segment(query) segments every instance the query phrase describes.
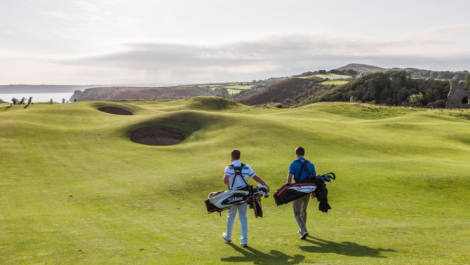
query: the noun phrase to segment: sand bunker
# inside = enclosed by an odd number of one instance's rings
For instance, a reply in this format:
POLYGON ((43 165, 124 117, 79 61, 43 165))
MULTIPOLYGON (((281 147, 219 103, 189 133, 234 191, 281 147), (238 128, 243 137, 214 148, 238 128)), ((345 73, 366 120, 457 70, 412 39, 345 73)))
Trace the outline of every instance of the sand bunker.
POLYGON ((100 111, 112 114, 119 115, 133 115, 133 113, 127 110, 121 108, 115 107, 103 107, 99 108, 100 111))
POLYGON ((185 138, 183 134, 177 130, 165 128, 151 127, 143 127, 138 129, 131 134, 131 140, 137 143, 149 145, 156 145, 160 146, 169 145, 173 145, 181 143, 185 138))

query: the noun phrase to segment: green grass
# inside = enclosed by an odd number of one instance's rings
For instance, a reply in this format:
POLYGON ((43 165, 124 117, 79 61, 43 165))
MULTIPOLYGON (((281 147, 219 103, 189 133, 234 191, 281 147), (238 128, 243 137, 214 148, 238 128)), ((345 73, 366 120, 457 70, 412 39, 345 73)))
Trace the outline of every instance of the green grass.
POLYGON ((230 85, 224 86, 228 89, 232 89, 243 90, 249 89, 253 86, 249 84, 247 85, 230 85))
POLYGON ((227 89, 229 94, 237 94, 241 92, 243 90, 235 89, 227 89))
POLYGON ((341 85, 349 83, 351 81, 343 80, 330 80, 322 82, 319 84, 326 85, 341 85))
POLYGON ((170 101, 81 102, 70 104, 35 104, 28 107, 0 105, 0 264, 338 264, 467 264, 470 259, 470 215, 468 208, 470 181, 468 162, 470 122, 467 112, 430 110, 360 104, 320 103, 293 109, 252 108, 217 98, 198 98, 189 100, 170 101), (244 162, 249 164, 274 190, 284 184, 289 163, 294 159, 292 150, 299 145, 306 147, 308 159, 314 162, 319 173, 334 171, 338 179, 329 185, 329 202, 333 209, 327 214, 318 211, 316 201, 310 201, 308 226, 311 237, 306 241, 298 240, 291 204, 276 207, 272 198, 262 199, 265 217, 256 219, 249 211, 249 249, 239 248, 239 222, 234 223, 234 244, 225 244, 220 236, 225 228, 226 214, 206 214, 204 202, 209 192, 224 189, 222 175, 232 149, 239 148, 244 162), (187 138, 179 145, 158 147, 132 143, 128 132, 140 124, 159 124, 183 130, 187 138), (120 116, 97 111, 102 106, 119 106, 133 112, 133 116, 120 116))
POLYGON ((252 87, 251 83, 241 83, 243 84, 237 83, 220 83, 222 84, 213 85, 209 85, 212 90, 216 89, 218 87, 225 87, 231 95, 232 94, 237 94, 244 90, 250 89, 252 87))

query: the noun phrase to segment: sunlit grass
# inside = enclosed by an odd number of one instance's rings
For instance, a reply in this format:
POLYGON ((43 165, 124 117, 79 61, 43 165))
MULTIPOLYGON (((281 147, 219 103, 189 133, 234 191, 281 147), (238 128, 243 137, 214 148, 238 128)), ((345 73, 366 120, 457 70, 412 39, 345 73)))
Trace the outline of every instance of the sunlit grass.
POLYGON ((35 104, 29 107, 0 105, 0 264, 313 264, 466 264, 470 258, 470 215, 467 211, 470 185, 468 163, 470 122, 465 111, 442 111, 362 104, 322 103, 291 109, 252 108, 217 98, 206 98, 172 101, 85 102, 69 104, 35 104), (298 240, 291 205, 275 206, 273 198, 262 199, 265 217, 256 219, 249 211, 249 249, 243 249, 238 246, 239 222, 235 223, 233 244, 225 244, 220 236, 225 228, 225 217, 206 213, 204 202, 208 192, 227 189, 221 179, 231 150, 238 147, 242 152, 242 160, 250 165, 274 190, 284 184, 289 163, 294 159, 293 150, 298 144, 306 147, 308 159, 314 162, 319 173, 335 172, 339 178, 329 185, 329 201, 333 209, 327 214, 317 211, 318 203, 310 201, 308 226, 311 237, 306 241, 298 240), (133 143, 128 138, 128 129, 139 123, 162 124, 191 132, 180 145, 159 147, 133 143), (134 112, 132 116, 120 116, 97 111, 103 105, 121 106, 134 112))
POLYGON ((319 84, 326 85, 341 85, 349 83, 351 81, 341 80, 330 80, 322 82, 319 84))

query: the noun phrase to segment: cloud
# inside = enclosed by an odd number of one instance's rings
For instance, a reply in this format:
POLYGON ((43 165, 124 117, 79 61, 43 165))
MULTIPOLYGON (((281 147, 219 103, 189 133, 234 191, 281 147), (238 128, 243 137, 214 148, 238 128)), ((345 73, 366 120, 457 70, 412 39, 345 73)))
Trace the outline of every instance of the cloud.
POLYGON ((470 24, 459 24, 457 25, 451 25, 439 27, 437 27, 429 29, 423 31, 422 34, 439 34, 444 35, 442 34, 461 33, 468 33, 468 32, 470 29, 470 24))
POLYGON ((110 40, 119 40, 125 38, 138 38, 144 36, 143 32, 139 27, 139 20, 123 13, 115 13, 84 1, 78 1, 74 3, 74 9, 70 11, 66 12, 59 10, 42 11, 41 15, 61 20, 54 29, 54 36, 62 36, 62 38, 75 43, 79 42, 86 45, 91 42, 96 43, 106 43, 110 40))
POLYGON ((81 1, 77 1, 76 3, 75 1, 75 5, 84 11, 91 13, 95 13, 97 14, 101 13, 101 9, 96 6, 86 2, 81 1))
MULTIPOLYGON (((324 69, 328 70, 340 67, 350 63, 363 63, 387 68, 398 67, 412 67, 433 70, 466 70, 470 64, 470 50, 448 48, 455 47, 456 43, 438 39, 416 38, 386 39, 323 35, 294 34, 273 36, 257 40, 198 45, 185 43, 149 42, 129 43, 121 46, 119 50, 112 52, 104 52, 100 54, 64 58, 60 57, 50 58, 46 56, 18 55, 20 62, 32 61, 37 66, 43 64, 42 68, 55 69, 54 78, 67 78, 71 80, 80 80, 84 83, 148 83, 157 82, 180 83, 242 81, 292 75, 308 71, 324 69), (450 49, 456 52, 443 52, 450 49)), ((0 54, 11 54, 0 50, 0 54)))
POLYGON ((203 69, 217 69, 216 72, 222 72, 226 69, 231 72, 246 72, 249 68, 253 73, 271 70, 283 70, 307 68, 311 65, 331 65, 332 61, 366 58, 390 58, 386 60, 400 62, 409 57, 408 65, 413 66, 413 60, 422 60, 427 57, 431 59, 447 56, 442 50, 454 42, 437 39, 407 39, 389 40, 323 36, 295 35, 285 35, 272 37, 256 41, 237 42, 214 45, 198 45, 179 43, 139 43, 127 44, 121 51, 92 56, 61 60, 60 63, 95 66, 160 71, 177 71, 182 70, 199 72, 203 69))

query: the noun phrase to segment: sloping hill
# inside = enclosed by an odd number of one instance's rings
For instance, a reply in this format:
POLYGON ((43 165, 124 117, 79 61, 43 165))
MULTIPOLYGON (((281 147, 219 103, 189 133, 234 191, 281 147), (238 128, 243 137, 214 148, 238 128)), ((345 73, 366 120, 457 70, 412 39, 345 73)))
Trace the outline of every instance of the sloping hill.
POLYGON ((267 87, 263 88, 248 96, 237 99, 237 102, 248 105, 253 105, 264 104, 272 102, 277 103, 277 102, 291 106, 296 105, 305 99, 323 92, 329 88, 318 84, 318 79, 312 78, 313 79, 290 78, 267 87))
POLYGON ((337 68, 337 70, 346 70, 351 69, 361 74, 362 75, 370 73, 379 72, 383 72, 387 70, 387 69, 375 66, 374 66, 363 64, 352 63, 345 66, 337 68))
POLYGON ((355 97, 357 101, 368 102, 374 102, 378 104, 395 105, 399 105, 408 104, 412 95, 420 95, 418 103, 422 106, 438 101, 445 101, 450 88, 449 82, 432 79, 415 79, 411 77, 411 74, 405 71, 389 71, 385 72, 378 72, 366 75, 353 81, 343 85, 334 87, 323 94, 319 96, 313 96, 304 103, 309 103, 321 101, 349 101, 351 96, 355 97))

